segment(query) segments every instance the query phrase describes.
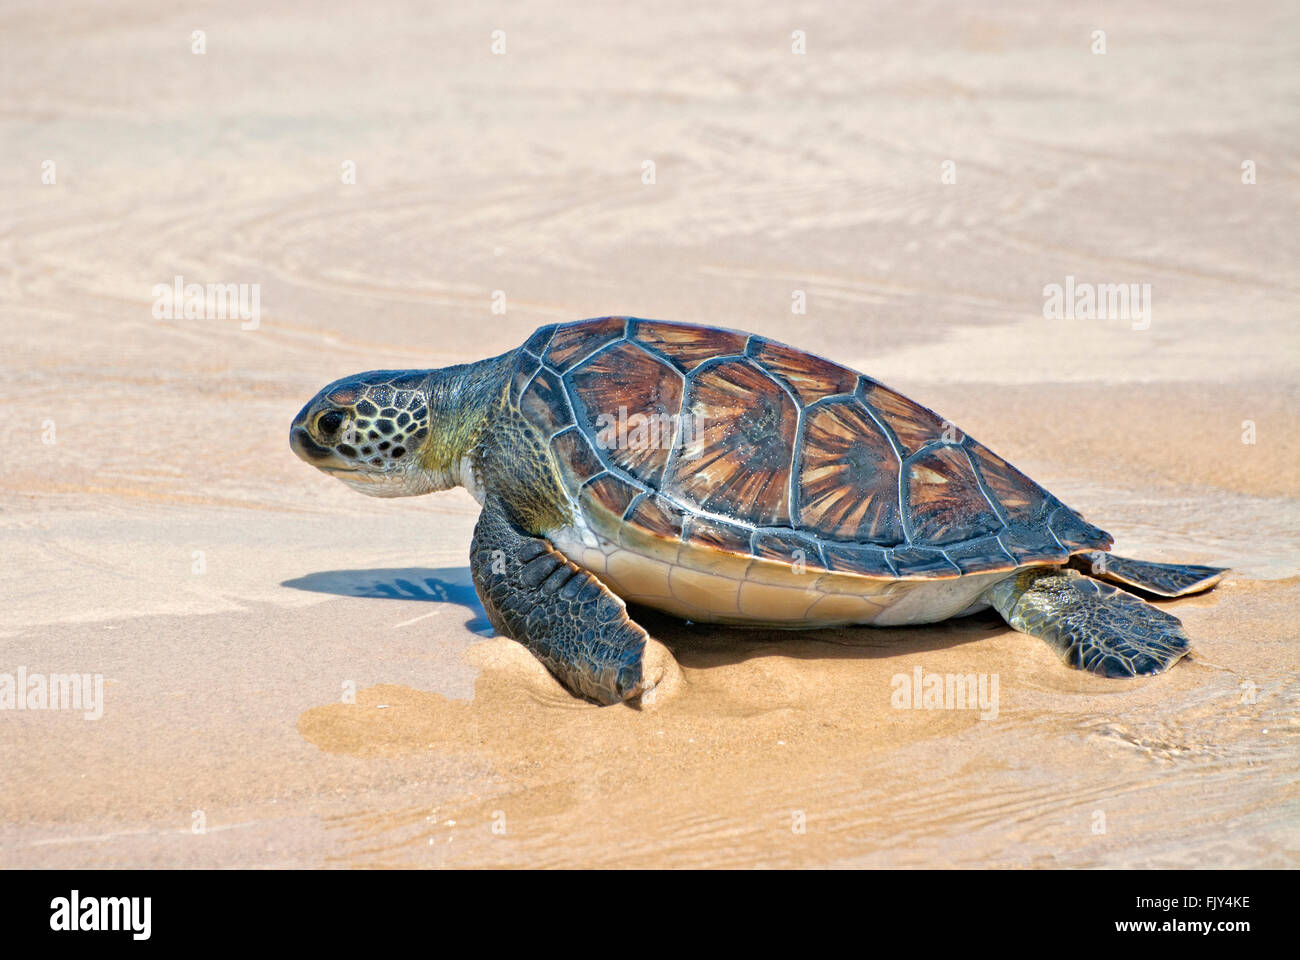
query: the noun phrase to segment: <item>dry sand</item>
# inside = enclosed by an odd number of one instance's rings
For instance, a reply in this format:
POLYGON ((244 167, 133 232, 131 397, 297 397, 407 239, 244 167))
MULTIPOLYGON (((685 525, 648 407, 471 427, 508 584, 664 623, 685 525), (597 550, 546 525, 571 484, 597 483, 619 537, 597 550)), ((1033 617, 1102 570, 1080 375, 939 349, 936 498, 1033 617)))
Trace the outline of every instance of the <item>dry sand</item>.
POLYGON ((0 671, 102 673, 103 719, 62 711, 0 712, 0 866, 786 866, 1295 866, 1300 859, 1297 687, 1300 557, 1298 259, 1300 18, 1293 3, 1196 3, 1142 12, 1131 4, 803 6, 794 14, 759 5, 428 5, 67 3, 26 3, 0 11, 0 392, 6 457, 0 480, 0 671), (363 368, 436 366, 505 351, 541 324, 614 312, 744 328, 835 357, 935 407, 1112 533, 1125 555, 1233 565, 1235 573, 1214 593, 1169 604, 1194 639, 1195 656, 1155 680, 1110 682, 1064 669, 1047 647, 986 614, 930 628, 779 633, 724 630, 644 618, 682 663, 684 685, 654 709, 598 708, 572 699, 514 642, 491 636, 464 566, 476 505, 463 491, 404 501, 366 500, 299 462, 286 448, 288 420, 325 381, 363 368), (1069 276, 1091 283, 1151 283, 1152 323, 1043 319, 1043 287, 1069 276), (891 709, 892 677, 924 671, 998 675, 999 713, 891 709), (154 319, 153 286, 186 281, 260 284, 261 321, 154 319), (807 55, 790 53, 794 29, 807 31, 807 55), (807 315, 791 314, 793 290, 807 292, 807 315), (1106 30, 1107 54, 1089 52, 1095 29, 1106 30))

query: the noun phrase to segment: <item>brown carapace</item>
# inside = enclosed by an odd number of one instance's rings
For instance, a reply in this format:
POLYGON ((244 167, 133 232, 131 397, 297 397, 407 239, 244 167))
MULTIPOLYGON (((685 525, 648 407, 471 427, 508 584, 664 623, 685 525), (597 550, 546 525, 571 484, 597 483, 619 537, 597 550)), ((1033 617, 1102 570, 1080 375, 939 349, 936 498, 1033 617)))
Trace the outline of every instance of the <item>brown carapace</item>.
POLYGON ((541 328, 519 353, 511 397, 547 440, 573 501, 590 501, 649 533, 732 553, 871 577, 938 579, 1066 561, 1072 554, 1109 547, 1111 539, 995 454, 925 407, 848 368, 752 334, 618 316, 541 328))

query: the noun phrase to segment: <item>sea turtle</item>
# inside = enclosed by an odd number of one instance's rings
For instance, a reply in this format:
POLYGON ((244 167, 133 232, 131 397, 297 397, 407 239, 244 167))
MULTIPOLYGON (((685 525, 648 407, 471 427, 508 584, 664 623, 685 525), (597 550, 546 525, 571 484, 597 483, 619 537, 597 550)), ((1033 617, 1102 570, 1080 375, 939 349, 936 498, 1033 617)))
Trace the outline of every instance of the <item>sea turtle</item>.
POLYGON ((330 383, 302 408, 291 425, 291 448, 305 461, 373 497, 409 496, 463 485, 483 505, 471 546, 471 578, 496 630, 526 645, 568 689, 603 704, 627 700, 649 689, 657 678, 642 675, 647 632, 627 615, 624 600, 694 621, 798 628, 931 623, 992 607, 1015 629, 1046 639, 1071 666, 1116 678, 1165 670, 1189 650, 1180 620, 1104 580, 1167 598, 1208 589, 1227 572, 1218 568, 1142 562, 1107 554, 1113 539, 951 423, 864 374, 769 339, 733 330, 625 317, 604 317, 540 328, 519 348, 486 360, 441 369, 365 372, 330 383))

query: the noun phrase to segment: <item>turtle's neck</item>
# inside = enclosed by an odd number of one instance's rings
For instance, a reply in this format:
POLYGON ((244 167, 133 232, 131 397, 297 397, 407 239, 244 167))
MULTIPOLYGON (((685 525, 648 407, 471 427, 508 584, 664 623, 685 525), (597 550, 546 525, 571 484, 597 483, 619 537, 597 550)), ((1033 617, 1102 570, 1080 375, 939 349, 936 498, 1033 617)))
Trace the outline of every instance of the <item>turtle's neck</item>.
POLYGON ((491 417, 502 401, 508 384, 512 351, 493 358, 429 371, 427 385, 430 436, 422 455, 422 464, 434 477, 439 488, 461 485, 477 496, 478 492, 472 474, 472 465, 476 449, 482 442, 491 417))

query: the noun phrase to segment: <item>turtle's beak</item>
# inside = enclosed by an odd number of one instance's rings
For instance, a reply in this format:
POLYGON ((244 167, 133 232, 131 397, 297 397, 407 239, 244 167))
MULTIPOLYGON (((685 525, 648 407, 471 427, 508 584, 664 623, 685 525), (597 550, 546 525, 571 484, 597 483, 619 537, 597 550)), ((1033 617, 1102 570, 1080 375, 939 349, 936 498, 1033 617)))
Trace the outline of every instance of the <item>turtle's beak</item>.
POLYGON ((316 466, 329 466, 329 461, 335 458, 335 454, 331 449, 321 446, 314 441, 306 429, 295 424, 291 429, 290 438, 290 448, 303 460, 316 466))
POLYGON ((318 444, 306 428, 307 410, 305 409, 295 419, 291 426, 289 444, 294 453, 302 460, 325 471, 339 471, 350 470, 351 466, 332 449, 318 444))

